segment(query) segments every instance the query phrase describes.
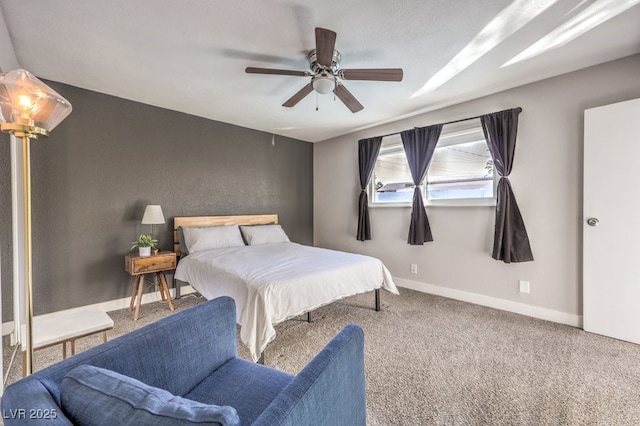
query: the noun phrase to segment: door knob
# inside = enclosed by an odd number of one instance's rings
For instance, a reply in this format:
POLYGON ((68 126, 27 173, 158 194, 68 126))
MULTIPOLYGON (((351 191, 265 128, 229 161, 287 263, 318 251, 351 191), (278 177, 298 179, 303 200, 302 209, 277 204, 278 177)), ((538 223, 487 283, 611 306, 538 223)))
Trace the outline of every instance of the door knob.
POLYGON ((587 224, 590 226, 597 226, 599 224, 599 220, 596 218, 588 218, 587 220, 587 224))

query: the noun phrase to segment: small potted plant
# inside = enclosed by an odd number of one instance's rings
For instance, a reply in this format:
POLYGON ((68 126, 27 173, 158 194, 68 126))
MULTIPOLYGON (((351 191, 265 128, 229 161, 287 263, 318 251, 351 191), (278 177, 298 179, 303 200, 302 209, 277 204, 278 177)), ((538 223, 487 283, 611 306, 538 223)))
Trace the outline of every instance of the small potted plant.
POLYGON ((144 257, 150 256, 152 248, 156 248, 158 241, 148 234, 143 233, 139 236, 138 240, 132 243, 131 250, 137 247, 139 248, 139 256, 144 257))

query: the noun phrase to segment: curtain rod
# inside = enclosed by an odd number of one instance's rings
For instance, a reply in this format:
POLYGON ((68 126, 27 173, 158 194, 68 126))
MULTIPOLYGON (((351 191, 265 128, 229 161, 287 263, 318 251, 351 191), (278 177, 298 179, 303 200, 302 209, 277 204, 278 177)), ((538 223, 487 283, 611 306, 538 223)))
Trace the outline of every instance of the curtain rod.
MULTIPOLYGON (((452 124, 471 120, 481 118, 482 116, 499 113, 502 112, 512 110, 510 109, 506 109, 508 110, 504 110, 491 113, 462 119, 455 120, 443 123, 437 123, 443 125, 452 124)), ((390 136, 397 135, 403 132, 404 131, 400 131, 392 133, 381 136, 382 138, 390 136)), ((520 107, 512 108, 512 109, 519 110, 518 113, 522 112, 522 108, 520 107)))

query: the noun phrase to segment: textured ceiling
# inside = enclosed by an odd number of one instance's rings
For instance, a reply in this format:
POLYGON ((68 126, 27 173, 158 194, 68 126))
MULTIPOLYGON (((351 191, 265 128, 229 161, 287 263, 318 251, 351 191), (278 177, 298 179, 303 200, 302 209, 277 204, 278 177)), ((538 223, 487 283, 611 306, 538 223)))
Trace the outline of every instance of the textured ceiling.
POLYGON ((40 77, 91 90, 191 114, 308 141, 316 142, 362 129, 640 52, 640 0, 325 0, 321 1, 229 0, 114 0, 92 1, 70 0, 0 0, 0 6, 20 66, 40 77), (355 115, 331 95, 310 94, 292 109, 280 105, 310 81, 308 77, 245 74, 244 69, 248 66, 308 71, 307 52, 314 47, 314 27, 322 27, 337 31, 336 48, 342 53, 342 68, 375 68, 398 67, 405 69, 403 82, 344 81, 345 85, 365 107, 355 115), (541 45, 550 49, 530 56, 531 49, 541 45), (584 25, 592 27, 581 35, 576 35, 584 25))

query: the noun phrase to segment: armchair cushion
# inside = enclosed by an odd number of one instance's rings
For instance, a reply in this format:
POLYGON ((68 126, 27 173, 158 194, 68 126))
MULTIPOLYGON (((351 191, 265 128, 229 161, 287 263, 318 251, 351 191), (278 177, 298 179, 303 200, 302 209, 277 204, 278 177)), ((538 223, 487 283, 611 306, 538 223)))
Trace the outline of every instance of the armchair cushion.
POLYGON ((191 425, 195 424, 236 425, 240 424, 240 420, 235 409, 231 407, 204 404, 174 395, 165 390, 149 386, 135 379, 109 370, 88 365, 81 365, 68 373, 62 381, 61 390, 62 408, 74 423, 86 425, 142 424, 165 425, 191 425))
POLYGON ((235 408, 242 424, 247 425, 252 424, 255 420, 281 391, 293 380, 293 376, 275 369, 240 358, 235 358, 226 363, 183 397, 206 404, 213 404, 231 406, 235 408))

